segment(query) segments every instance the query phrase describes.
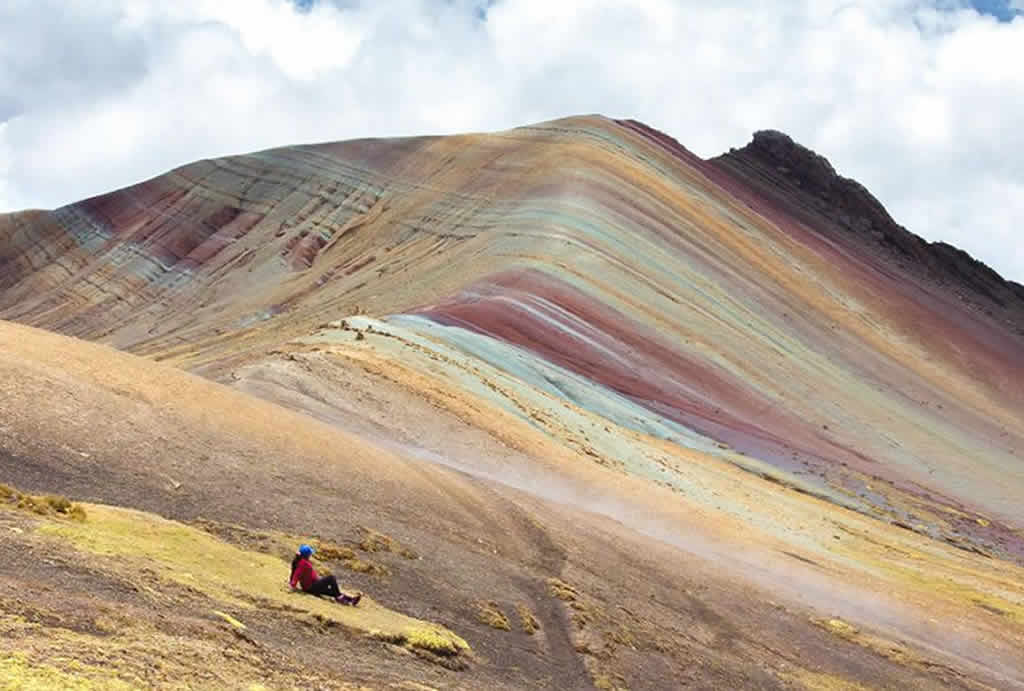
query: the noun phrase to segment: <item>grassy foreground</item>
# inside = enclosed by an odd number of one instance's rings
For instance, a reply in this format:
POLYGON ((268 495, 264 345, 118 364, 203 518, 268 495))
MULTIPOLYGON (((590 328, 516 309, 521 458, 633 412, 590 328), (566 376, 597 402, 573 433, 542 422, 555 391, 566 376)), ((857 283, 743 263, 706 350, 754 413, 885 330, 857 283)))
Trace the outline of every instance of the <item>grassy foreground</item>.
POLYGON ((358 608, 341 607, 327 599, 304 596, 288 589, 286 579, 288 564, 270 555, 246 551, 190 526, 138 511, 99 505, 86 505, 87 518, 82 521, 52 521, 39 527, 40 533, 69 541, 76 548, 99 556, 115 558, 115 563, 131 564, 134 571, 141 559, 162 578, 199 591, 213 599, 241 609, 253 609, 270 603, 316 615, 354 629, 409 640, 411 645, 420 645, 438 652, 453 654, 469 649, 468 644, 451 631, 382 607, 366 596, 358 608))
MULTIPOLYGON (((23 543, 17 548, 56 557, 100 575, 100 582, 129 584, 145 602, 171 604, 258 647, 259 643, 249 636, 247 620, 290 619, 299 627, 312 626, 381 641, 419 653, 452 660, 470 654, 469 644, 449 629, 385 608, 366 595, 358 608, 339 606, 331 601, 291 591, 287 584, 288 563, 275 556, 242 548, 194 527, 144 512, 102 505, 70 503, 60 498, 34 497, 8 488, 0 502, 0 529, 23 543)), ((0 691, 65 688, 79 690, 151 687, 157 669, 164 688, 224 688, 257 689, 267 682, 275 689, 274 675, 262 673, 255 654, 236 672, 205 680, 189 679, 189 668, 223 654, 223 645, 206 634, 173 635, 145 620, 145 610, 118 603, 118 596, 97 599, 95 610, 87 613, 87 630, 45 616, 43 602, 33 603, 35 593, 26 593, 22 607, 0 597, 0 691)), ((67 582, 63 590, 90 602, 89 586, 67 582)))

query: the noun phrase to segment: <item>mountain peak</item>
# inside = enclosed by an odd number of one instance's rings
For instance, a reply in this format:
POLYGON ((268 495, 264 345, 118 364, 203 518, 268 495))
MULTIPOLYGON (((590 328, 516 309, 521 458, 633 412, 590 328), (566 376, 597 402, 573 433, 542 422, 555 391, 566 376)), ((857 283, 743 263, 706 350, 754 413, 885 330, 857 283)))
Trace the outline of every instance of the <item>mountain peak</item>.
POLYGON ((761 198, 791 214, 806 226, 825 236, 856 241, 859 250, 885 255, 910 276, 922 277, 953 290, 960 299, 991 315, 998 312, 1002 320, 1024 334, 1024 286, 1004 279, 997 272, 964 251, 942 242, 928 242, 896 222, 877 198, 863 184, 839 174, 827 158, 802 145, 785 133, 775 130, 759 130, 748 144, 711 160, 712 164, 727 171, 744 182, 761 198))

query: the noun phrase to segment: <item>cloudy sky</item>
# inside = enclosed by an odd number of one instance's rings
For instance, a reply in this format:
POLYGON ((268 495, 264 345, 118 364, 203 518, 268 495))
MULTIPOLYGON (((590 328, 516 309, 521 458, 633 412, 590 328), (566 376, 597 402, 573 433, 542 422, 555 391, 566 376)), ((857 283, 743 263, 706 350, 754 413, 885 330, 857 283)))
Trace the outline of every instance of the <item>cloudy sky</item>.
POLYGON ((197 158, 255 150, 278 145, 369 136, 496 130, 572 114, 597 112, 616 117, 635 117, 669 133, 703 157, 745 144, 756 129, 778 128, 830 158, 840 172, 866 183, 902 224, 929 239, 955 243, 1013 279, 1024 282, 1024 0, 521 0, 1 0, 0 5, 0 211, 55 206, 136 182, 197 158))

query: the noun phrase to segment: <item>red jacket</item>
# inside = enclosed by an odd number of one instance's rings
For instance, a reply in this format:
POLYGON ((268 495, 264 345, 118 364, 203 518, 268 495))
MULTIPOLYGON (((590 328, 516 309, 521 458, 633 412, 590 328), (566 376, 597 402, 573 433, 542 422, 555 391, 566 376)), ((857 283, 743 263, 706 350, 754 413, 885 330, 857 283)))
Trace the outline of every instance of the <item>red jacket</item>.
POLYGON ((290 584, 293 589, 298 582, 303 590, 308 590, 318 578, 317 573, 308 559, 302 557, 298 562, 291 576, 290 584))

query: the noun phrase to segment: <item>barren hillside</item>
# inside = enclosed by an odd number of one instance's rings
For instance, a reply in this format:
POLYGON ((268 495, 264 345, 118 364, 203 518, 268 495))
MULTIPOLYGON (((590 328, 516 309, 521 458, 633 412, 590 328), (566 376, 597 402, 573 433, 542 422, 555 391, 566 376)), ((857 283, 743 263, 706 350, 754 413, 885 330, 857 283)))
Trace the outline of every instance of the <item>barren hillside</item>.
POLYGON ((0 520, 5 556, 0 567, 0 673, 41 684, 287 688, 300 683, 329 688, 1024 688, 1024 528, 1018 503, 1024 494, 1024 290, 946 246, 929 245, 895 223, 868 192, 783 135, 760 132, 750 146, 707 162, 640 122, 576 117, 492 134, 320 144, 198 162, 139 185, 56 210, 0 215, 0 365, 0 520), (311 540, 344 586, 367 594, 355 611, 286 592, 287 560, 298 542, 311 540))

